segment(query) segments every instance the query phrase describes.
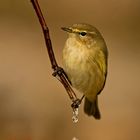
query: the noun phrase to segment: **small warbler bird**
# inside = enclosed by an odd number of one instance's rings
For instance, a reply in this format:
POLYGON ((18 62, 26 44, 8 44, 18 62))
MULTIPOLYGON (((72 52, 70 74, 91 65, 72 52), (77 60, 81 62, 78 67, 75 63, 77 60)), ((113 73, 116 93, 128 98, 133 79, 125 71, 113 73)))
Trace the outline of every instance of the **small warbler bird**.
POLYGON ((107 72, 107 66, 108 52, 106 44, 102 36, 98 30, 94 27, 92 25, 86 24, 75 24, 70 27, 63 27, 61 28, 69 34, 68 38, 66 41, 63 51, 63 64, 64 70, 67 75, 70 82, 71 82, 72 86, 85 95, 85 99, 84 108, 85 113, 90 116, 94 116, 96 119, 100 119, 101 115, 98 106, 98 97, 99 93, 103 90, 106 80, 107 72))

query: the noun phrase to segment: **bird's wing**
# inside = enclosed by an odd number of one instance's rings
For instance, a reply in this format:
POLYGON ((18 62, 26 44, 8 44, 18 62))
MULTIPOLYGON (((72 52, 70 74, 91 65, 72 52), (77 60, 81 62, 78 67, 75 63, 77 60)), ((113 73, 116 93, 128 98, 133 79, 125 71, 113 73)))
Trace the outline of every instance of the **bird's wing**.
POLYGON ((107 56, 108 58, 107 54, 100 50, 99 50, 97 54, 94 56, 90 56, 90 61, 92 61, 92 63, 96 64, 99 69, 100 69, 103 74, 104 78, 104 83, 101 89, 98 93, 99 95, 100 93, 103 89, 105 85, 106 81, 107 73, 107 56))

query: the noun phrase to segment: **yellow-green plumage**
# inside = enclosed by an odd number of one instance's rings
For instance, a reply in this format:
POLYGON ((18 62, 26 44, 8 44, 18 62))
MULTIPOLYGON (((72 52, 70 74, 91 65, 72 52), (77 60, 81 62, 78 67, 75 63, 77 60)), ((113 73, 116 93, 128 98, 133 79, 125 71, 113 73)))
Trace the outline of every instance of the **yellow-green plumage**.
POLYGON ((99 32, 96 28, 90 25, 86 24, 74 24, 72 27, 68 28, 63 28, 64 30, 69 32, 69 36, 67 40, 66 41, 65 46, 63 50, 63 61, 64 69, 68 77, 72 84, 72 86, 78 90, 85 95, 85 103, 84 110, 86 114, 91 115, 98 119, 100 118, 100 113, 98 108, 97 97, 103 88, 106 80, 107 70, 107 58, 108 54, 106 45, 103 38, 99 32))

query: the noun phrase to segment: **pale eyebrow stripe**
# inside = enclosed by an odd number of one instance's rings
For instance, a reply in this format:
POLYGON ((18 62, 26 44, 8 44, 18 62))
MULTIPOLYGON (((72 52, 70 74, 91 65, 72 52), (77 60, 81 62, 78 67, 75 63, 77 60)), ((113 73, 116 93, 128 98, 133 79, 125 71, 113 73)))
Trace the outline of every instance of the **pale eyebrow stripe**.
POLYGON ((96 35, 97 34, 93 31, 92 31, 88 33, 92 34, 96 35))

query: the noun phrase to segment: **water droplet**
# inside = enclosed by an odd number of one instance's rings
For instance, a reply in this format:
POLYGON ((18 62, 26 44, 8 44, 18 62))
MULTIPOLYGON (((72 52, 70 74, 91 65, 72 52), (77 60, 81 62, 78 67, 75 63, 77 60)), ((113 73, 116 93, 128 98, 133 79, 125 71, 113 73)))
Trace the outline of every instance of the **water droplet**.
POLYGON ((73 114, 72 119, 73 123, 77 123, 78 121, 78 110, 79 112, 78 108, 74 108, 73 110, 73 114))
POLYGON ((72 140, 80 140, 78 139, 75 137, 74 136, 72 140))

